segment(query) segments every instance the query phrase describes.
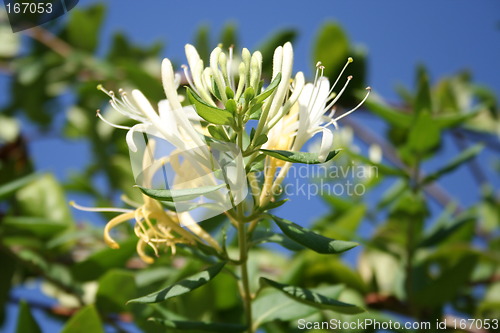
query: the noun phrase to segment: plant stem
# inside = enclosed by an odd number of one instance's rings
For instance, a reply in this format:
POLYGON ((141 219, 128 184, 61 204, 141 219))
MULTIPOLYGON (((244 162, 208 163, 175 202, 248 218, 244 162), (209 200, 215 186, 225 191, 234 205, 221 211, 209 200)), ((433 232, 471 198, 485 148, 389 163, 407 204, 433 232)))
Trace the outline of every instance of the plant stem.
POLYGON ((251 306, 252 298, 250 291, 249 283, 248 268, 248 254, 247 237, 243 213, 243 208, 241 203, 238 207, 238 219, 239 223, 238 230, 238 239, 240 254, 239 260, 241 265, 241 295, 244 303, 245 317, 245 321, 248 326, 248 333, 253 333, 252 322, 252 310, 251 306))
MULTIPOLYGON (((248 269, 248 246, 244 212, 244 201, 237 204, 237 222, 239 254, 239 263, 241 266, 241 285, 240 292, 244 304, 245 318, 245 322, 248 327, 247 333, 254 333, 252 318, 252 296, 250 291, 248 269)), ((241 151, 243 151, 243 135, 245 130, 243 120, 241 115, 239 115, 239 129, 237 137, 237 143, 241 151)))

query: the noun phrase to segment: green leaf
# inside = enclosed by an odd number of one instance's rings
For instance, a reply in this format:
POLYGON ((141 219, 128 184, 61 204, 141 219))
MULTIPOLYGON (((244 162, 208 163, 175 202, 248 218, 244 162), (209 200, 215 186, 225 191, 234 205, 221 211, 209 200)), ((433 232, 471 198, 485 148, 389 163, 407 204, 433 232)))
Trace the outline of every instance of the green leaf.
POLYGON ((477 144, 467 149, 461 153, 443 167, 432 173, 428 175, 422 180, 422 184, 428 184, 438 179, 442 176, 453 171, 459 167, 463 164, 469 161, 475 157, 481 152, 483 148, 483 144, 477 144))
POLYGON ((62 329, 61 333, 90 333, 88 332, 97 333, 104 333, 103 325, 99 316, 94 306, 93 305, 89 305, 79 310, 74 316, 71 317, 71 318, 62 329))
POLYGON ((6 216, 3 220, 3 225, 9 228, 28 234, 32 234, 42 238, 52 237, 55 236, 66 229, 66 226, 59 223, 50 219, 43 218, 37 217, 13 216, 6 216))
POLYGON ((403 128, 409 128, 413 121, 413 117, 410 115, 404 113, 404 112, 377 101, 372 98, 365 101, 364 106, 372 112, 385 120, 389 123, 395 126, 403 128))
POLYGON ((434 228, 428 235, 426 235, 418 246, 421 247, 430 247, 442 244, 444 240, 448 238, 464 226, 469 223, 473 223, 477 217, 471 214, 465 214, 456 219, 450 223, 443 223, 434 228))
POLYGON ((472 274, 478 262, 478 254, 467 249, 446 248, 428 258, 415 268, 414 290, 415 302, 422 307, 437 307, 454 299, 462 292, 464 288, 468 288, 472 274))
MULTIPOLYGON (((319 311, 315 307, 296 302, 295 300, 281 292, 273 289, 268 292, 265 289, 252 304, 252 310, 254 317, 254 327, 258 327, 264 324, 275 320, 286 321, 296 320, 301 318, 305 318, 319 311)), ((337 298, 345 288, 343 285, 337 285, 335 286, 321 287, 313 290, 331 298, 337 298)))
POLYGON ((128 303, 156 303, 164 301, 170 298, 185 294, 204 285, 214 278, 222 269, 226 262, 221 262, 210 267, 205 270, 195 274, 172 285, 166 288, 142 297, 130 300, 128 303))
POLYGON ((325 254, 337 254, 352 249, 360 244, 354 242, 337 240, 326 237, 304 228, 290 221, 271 215, 270 215, 282 231, 286 235, 298 243, 318 253, 325 254))
POLYGON ((477 108, 476 110, 463 114, 448 114, 436 116, 433 118, 437 125, 442 129, 447 128, 458 126, 462 124, 468 120, 475 117, 476 116, 481 112, 481 109, 477 108))
POLYGON ((184 201, 193 199, 204 195, 218 190, 222 188, 226 187, 226 183, 214 186, 205 186, 196 188, 180 189, 175 190, 159 189, 149 189, 136 185, 142 192, 148 196, 157 200, 164 201, 184 201))
POLYGON ((298 302, 321 309, 334 311, 339 313, 348 314, 358 314, 366 311, 359 306, 342 302, 325 296, 310 290, 303 288, 280 283, 266 278, 261 277, 260 280, 261 285, 268 285, 282 292, 282 293, 298 302))
POLYGON ((186 87, 186 92, 189 100, 193 104, 198 115, 207 121, 214 124, 221 125, 229 125, 233 123, 234 117, 232 113, 226 110, 215 107, 210 105, 205 102, 194 92, 188 87, 186 87))
POLYGON ((126 302, 132 297, 136 296, 136 289, 135 278, 133 273, 121 270, 111 270, 99 279, 99 286, 97 291, 95 305, 102 312, 113 313, 117 313, 126 311, 126 302))
POLYGON ((264 77, 271 77, 272 73, 273 54, 276 48, 283 45, 287 42, 293 42, 297 35, 296 31, 289 29, 284 29, 273 34, 272 36, 262 43, 256 49, 261 51, 263 56, 262 71, 264 77))
POLYGON ((261 93, 255 97, 253 98, 252 103, 254 104, 258 104, 264 102, 274 91, 278 86, 281 80, 281 72, 279 72, 275 77, 273 80, 266 89, 266 90, 261 93))
POLYGON ((58 263, 49 261, 37 252, 27 249, 22 249, 16 254, 19 261, 23 263, 23 266, 28 267, 32 271, 42 275, 48 280, 51 281, 71 293, 77 294, 81 294, 81 285, 75 282, 68 267, 58 263))
POLYGON ((121 66, 125 72, 127 79, 131 81, 134 87, 144 92, 144 94, 148 99, 155 100, 159 100, 164 99, 165 94, 161 84, 158 83, 158 79, 149 73, 144 69, 138 66, 137 67, 137 62, 131 61, 126 61, 121 66))
POLYGON ((42 176, 39 174, 31 174, 15 180, 14 180, 1 186, 0 187, 0 200, 8 197, 21 188, 36 180, 42 176))
POLYGON ((266 134, 261 134, 255 139, 254 146, 260 146, 264 144, 268 141, 268 138, 266 134))
POLYGON ((192 321, 183 321, 171 320, 156 318, 149 319, 154 322, 176 330, 190 330, 198 332, 210 332, 225 333, 242 332, 246 331, 247 327, 243 325, 238 324, 214 323, 198 322, 192 321))
POLYGON ((416 114, 423 112, 431 113, 433 109, 432 110, 432 105, 431 94, 428 75, 424 67, 418 67, 418 85, 417 92, 414 105, 414 110, 416 114))
POLYGON ((410 130, 408 138, 408 145, 412 152, 419 153, 424 153, 434 148, 439 144, 440 138, 440 129, 438 125, 434 121, 429 113, 421 113, 417 116, 416 120, 410 130))
POLYGON ((77 263, 71 267, 72 275, 80 281, 87 281, 97 279, 103 274, 112 268, 118 268, 123 267, 128 260, 136 253, 137 238, 134 236, 124 242, 119 243, 120 248, 118 249, 105 248, 92 254, 84 260, 77 263))
POLYGON ((274 243, 279 244, 285 248, 294 251, 299 251, 304 249, 304 247, 294 242, 284 235, 279 233, 276 233, 268 231, 256 231, 252 234, 253 238, 253 244, 259 244, 271 242, 274 243))
POLYGON ((209 125, 207 128, 210 134, 214 139, 226 142, 230 141, 223 129, 217 126, 213 125, 209 125))
POLYGON ((235 23, 229 23, 224 26, 224 27, 221 33, 220 38, 220 42, 221 42, 224 49, 227 49, 232 46, 234 49, 238 49, 237 44, 237 28, 235 23))
POLYGON ((68 39, 72 47, 89 52, 93 52, 98 46, 98 38, 101 34, 99 33, 105 13, 105 9, 104 5, 95 5, 93 6, 82 9, 77 8, 72 10, 70 16, 67 28, 68 39))
POLYGON ((73 225, 73 221, 65 195, 62 187, 54 177, 49 174, 45 174, 17 191, 16 194, 16 199, 19 206, 19 215, 50 219, 54 224, 58 224, 62 227, 68 227, 73 225))
POLYGON ((39 326, 33 316, 30 310, 29 306, 25 301, 21 301, 19 305, 19 311, 16 332, 19 333, 40 333, 42 332, 39 326))
POLYGON ((292 151, 278 150, 260 149, 261 152, 269 156, 285 161, 295 163, 312 164, 316 164, 325 163, 334 158, 340 151, 340 149, 334 150, 329 153, 324 161, 319 160, 317 153, 299 152, 292 151))
POLYGON ((13 285, 13 277, 16 270, 17 262, 14 256, 10 253, 0 248, 0 261, 2 264, 2 274, 0 274, 0 325, 4 322, 5 316, 6 304, 9 299, 10 292, 13 285))
POLYGON ((340 68, 345 64, 349 55, 349 41, 344 31, 338 23, 328 23, 323 25, 314 43, 313 54, 314 66, 320 60, 325 68, 325 76, 332 78, 337 76, 340 68))

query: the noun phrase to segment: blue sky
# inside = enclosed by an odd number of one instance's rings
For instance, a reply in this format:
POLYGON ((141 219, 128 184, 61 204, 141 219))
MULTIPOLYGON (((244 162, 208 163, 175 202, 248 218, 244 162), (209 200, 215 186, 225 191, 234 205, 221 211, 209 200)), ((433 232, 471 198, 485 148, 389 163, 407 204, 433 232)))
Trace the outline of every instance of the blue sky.
MULTIPOLYGON (((141 1, 112 0, 103 2, 108 3, 108 15, 101 40, 108 41, 113 32, 122 31, 138 43, 146 45, 159 40, 166 44, 164 55, 184 63, 184 44, 191 42, 200 24, 208 24, 216 34, 227 22, 234 22, 238 27, 241 46, 253 48, 279 28, 296 28, 299 32, 299 38, 295 46, 295 70, 303 70, 311 77, 311 46, 318 30, 325 21, 332 20, 341 23, 353 42, 367 50, 369 58, 368 84, 376 91, 390 100, 395 100, 394 86, 399 82, 412 87, 415 65, 421 63, 427 65, 433 79, 465 69, 472 71, 475 82, 487 85, 500 95, 500 2, 496 0, 430 0, 408 1, 395 0, 305 1, 231 1, 223 0, 203 1, 195 0, 141 1)), ((47 139, 37 142, 32 142, 30 148, 39 169, 53 171, 63 180, 68 174, 69 170, 74 169, 85 162, 89 152, 81 144, 55 139, 47 139)), ((326 211, 326 207, 318 200, 312 200, 298 205, 287 213, 300 220, 309 221, 320 213, 326 211)), ((457 196, 470 200, 475 198, 466 193, 474 184, 465 170, 460 170, 460 182, 450 178, 446 183, 457 196)), ((442 163, 457 151, 453 148, 447 148, 442 154, 442 163)), ((371 118, 364 115, 352 114, 367 124, 371 124, 371 118)), ((82 0, 77 7, 81 7, 100 1, 82 0)))

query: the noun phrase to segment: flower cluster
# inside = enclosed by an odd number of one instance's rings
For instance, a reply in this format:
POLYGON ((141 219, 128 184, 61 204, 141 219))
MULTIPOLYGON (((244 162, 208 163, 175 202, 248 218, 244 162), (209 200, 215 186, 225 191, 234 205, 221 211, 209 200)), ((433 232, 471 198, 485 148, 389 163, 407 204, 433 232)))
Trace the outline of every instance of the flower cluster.
MULTIPOLYGON (((323 74, 323 66, 319 62, 313 83, 306 83, 302 71, 293 75, 293 50, 290 42, 275 49, 273 58, 272 77, 267 87, 262 79, 262 54, 258 51, 252 53, 244 47, 240 56, 234 56, 232 47, 226 52, 220 47, 215 48, 210 55, 209 63, 205 65, 194 46, 186 45, 185 49, 188 65, 182 66, 185 81, 188 85, 184 97, 178 90, 182 75, 175 73, 169 58, 162 61, 162 82, 166 97, 155 108, 140 90, 133 90, 130 95, 120 89, 118 95, 99 86, 100 90, 109 95, 112 108, 123 115, 136 121, 136 125, 129 127, 111 123, 98 111, 98 116, 104 121, 114 127, 127 130, 126 140, 132 154, 139 151, 143 156, 140 189, 153 188, 154 173, 170 163, 179 175, 169 188, 185 190, 192 188, 207 188, 207 196, 227 212, 244 201, 246 192, 237 192, 249 182, 255 207, 265 210, 266 205, 273 200, 274 190, 282 182, 294 160, 293 152, 299 152, 312 137, 321 132, 322 137, 319 151, 314 156, 308 155, 316 163, 326 162, 331 154, 334 135, 332 131, 339 119, 356 110, 368 97, 370 90, 358 106, 336 118, 334 107, 353 77, 348 77, 337 93, 335 89, 348 65, 353 61, 350 57, 333 85, 323 74), (241 161, 228 167, 224 159, 219 157, 214 165, 214 156, 222 155, 215 144, 236 146, 236 152, 230 157, 241 161), (166 154, 158 156, 154 155, 156 140, 163 140, 173 146, 173 150, 166 154), (222 179, 229 189, 225 195, 216 195, 215 187, 222 179), (142 144, 138 143, 136 133, 147 133, 150 139, 142 144), (180 175, 197 174, 190 179, 179 181, 180 175), (182 153, 184 165, 176 157, 182 153), (230 205, 220 205, 225 199, 230 205), (204 179, 203 183, 195 182, 204 179)), ((123 213, 110 221, 105 229, 105 241, 114 249, 119 245, 111 238, 110 231, 114 226, 135 218, 135 233, 139 237, 138 254, 148 263, 153 259, 145 253, 145 247, 150 246, 157 255, 158 248, 163 245, 175 252, 175 244, 203 245, 210 247, 218 253, 223 251, 218 243, 193 220, 190 211, 177 212, 167 209, 151 192, 143 191, 144 203, 133 210, 118 210, 123 213)), ((164 193, 169 193, 169 199, 176 199, 167 186, 164 193)), ((233 213, 229 211, 227 215, 236 223, 233 213)))

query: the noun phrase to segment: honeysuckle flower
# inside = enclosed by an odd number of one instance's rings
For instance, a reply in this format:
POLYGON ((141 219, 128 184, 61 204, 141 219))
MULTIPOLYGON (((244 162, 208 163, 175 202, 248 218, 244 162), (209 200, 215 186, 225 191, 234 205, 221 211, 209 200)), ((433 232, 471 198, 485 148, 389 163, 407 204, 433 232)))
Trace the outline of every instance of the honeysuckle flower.
MULTIPOLYGON (((273 67, 270 87, 267 94, 263 94, 268 87, 262 87, 262 54, 258 51, 252 53, 244 47, 240 57, 234 56, 232 46, 226 54, 219 45, 211 53, 207 67, 194 47, 188 44, 185 48, 188 65, 182 65, 185 78, 192 92, 188 88, 188 98, 197 106, 182 105, 183 97, 177 93, 181 76, 174 72, 171 62, 165 58, 162 63, 162 84, 167 98, 159 102, 156 110, 140 90, 133 90, 130 97, 120 89, 120 98, 100 87, 111 99, 112 108, 124 115, 137 121, 136 125, 129 127, 114 124, 108 121, 98 112, 99 117, 112 126, 128 130, 126 138, 132 157, 134 153, 145 156, 148 144, 138 133, 145 134, 151 139, 162 140, 175 147, 166 154, 158 156, 150 154, 150 165, 132 163, 137 183, 148 188, 155 185, 147 179, 153 179, 155 171, 169 164, 175 173, 174 179, 169 182, 168 189, 186 189, 218 184, 221 177, 214 174, 222 169, 214 160, 215 155, 226 155, 225 160, 239 160, 224 170, 225 181, 230 188, 227 196, 217 192, 206 196, 225 209, 233 208, 246 196, 246 191, 233 193, 234 188, 242 187, 241 182, 246 185, 246 175, 240 152, 244 149, 241 140, 246 122, 250 119, 249 106, 257 106, 258 121, 253 137, 247 148, 248 163, 258 156, 260 147, 273 150, 298 151, 314 136, 321 133, 321 143, 318 155, 319 160, 324 160, 332 149, 334 136, 332 128, 337 126, 337 121, 359 108, 369 95, 369 91, 359 105, 336 118, 334 106, 347 87, 352 77, 348 77, 343 87, 336 93, 335 89, 351 59, 350 57, 333 85, 323 74, 323 66, 318 63, 314 82, 306 84, 303 73, 299 72, 293 77, 293 49, 290 42, 276 48, 273 57, 273 67), (222 145, 235 145, 234 153, 230 149, 217 151, 216 139, 210 138, 210 145, 205 139, 214 128, 224 139, 222 145), (212 122, 205 112, 223 112, 234 116, 233 120, 220 122, 215 119, 208 129, 207 124, 212 122), (266 96, 251 105, 252 99, 260 94, 266 96), (199 107, 207 109, 200 114, 199 107), (263 133, 268 141, 261 140, 263 133), (236 137, 240 140, 235 146, 236 137), (225 205, 229 199, 231 205, 225 205)), ((186 235, 185 239, 172 237, 162 225, 176 225, 186 232, 181 226, 185 226, 208 243, 212 243, 211 237, 195 224, 191 215, 182 213, 172 216, 155 200, 145 196, 144 203, 132 212, 127 211, 110 222, 106 230, 130 218, 133 213, 140 238, 138 249, 142 251, 147 244, 155 249, 161 238, 170 248, 178 242, 194 242, 186 235), (149 222, 152 218, 163 222, 156 225, 149 222)), ((265 205, 273 196, 292 164, 267 155, 265 165, 263 189, 259 194, 253 193, 260 206, 265 205)))
MULTIPOLYGON (((330 87, 329 79, 323 76, 324 67, 318 62, 314 82, 305 84, 299 94, 297 103, 292 105, 298 108, 298 117, 297 121, 289 121, 297 118, 295 114, 291 111, 277 122, 277 126, 269 131, 269 140, 266 148, 283 150, 300 151, 304 144, 317 134, 322 132, 322 139, 317 159, 324 161, 332 149, 334 136, 331 125, 337 128, 337 121, 358 109, 369 96, 371 88, 367 87, 367 94, 357 106, 334 119, 335 110, 334 106, 344 92, 353 76, 348 76, 344 85, 338 93, 334 93, 334 89, 348 65, 352 62, 353 58, 349 58, 334 84, 330 87), (294 138, 293 141, 289 140, 290 136, 294 138), (330 110, 330 115, 324 115, 330 110), (285 135, 287 139, 283 139, 285 135)), ((268 157, 264 177, 264 187, 260 197, 260 204, 264 205, 277 190, 292 164, 277 162, 275 158, 268 157), (274 180, 275 173, 278 166, 282 167, 274 180)), ((300 80, 296 79, 297 84, 301 84, 300 80)))
MULTIPOLYGON (((197 224, 193 222, 189 212, 175 213, 164 209, 159 201, 152 199, 149 196, 142 194, 143 204, 134 203, 127 200, 130 204, 135 205, 135 209, 111 208, 95 208, 83 207, 71 201, 71 205, 78 209, 87 211, 100 212, 119 212, 120 214, 109 221, 104 228, 104 239, 107 245, 115 249, 119 248, 119 244, 115 241, 111 235, 111 230, 117 226, 130 220, 135 220, 134 231, 136 235, 139 239, 136 247, 138 254, 143 261, 147 263, 151 263, 155 260, 146 253, 146 247, 150 246, 158 257, 160 248, 169 248, 173 254, 176 254, 176 244, 188 244, 194 247, 199 243, 209 246, 218 252, 221 252, 221 248, 216 240, 205 231, 197 224), (186 225, 186 229, 181 226, 186 225)), ((144 185, 150 185, 156 169, 151 167, 151 155, 145 152, 143 161, 144 171, 144 185)), ((151 151, 155 151, 155 144, 154 140, 150 140, 147 148, 151 151)))

